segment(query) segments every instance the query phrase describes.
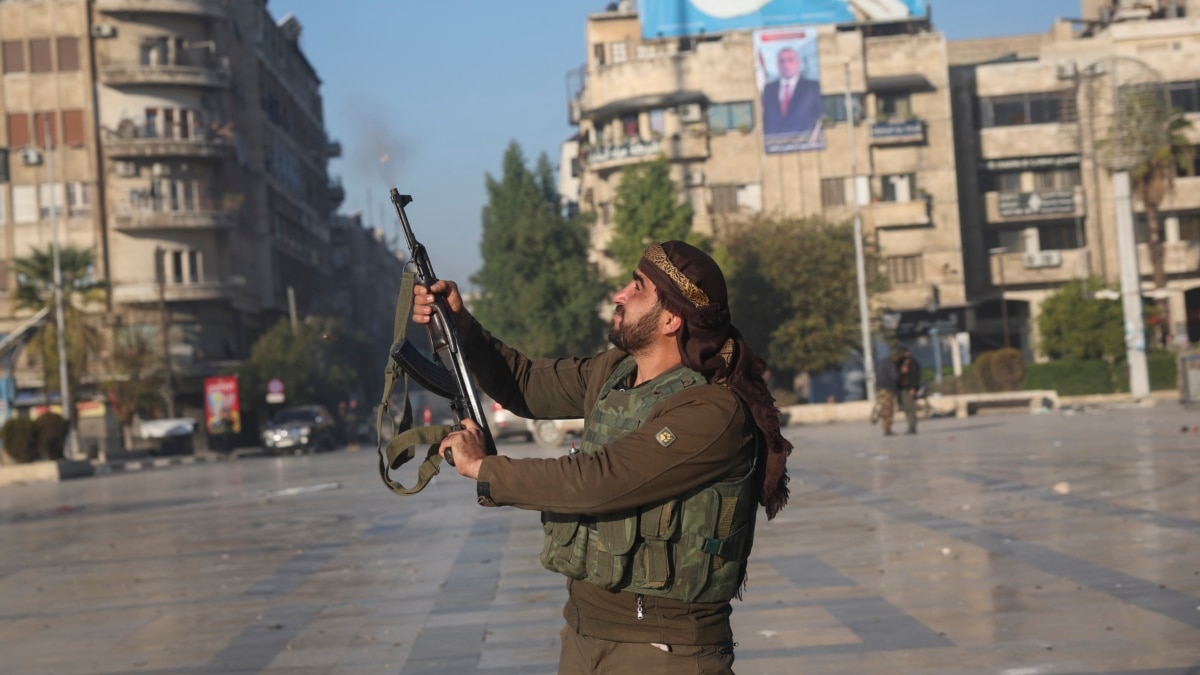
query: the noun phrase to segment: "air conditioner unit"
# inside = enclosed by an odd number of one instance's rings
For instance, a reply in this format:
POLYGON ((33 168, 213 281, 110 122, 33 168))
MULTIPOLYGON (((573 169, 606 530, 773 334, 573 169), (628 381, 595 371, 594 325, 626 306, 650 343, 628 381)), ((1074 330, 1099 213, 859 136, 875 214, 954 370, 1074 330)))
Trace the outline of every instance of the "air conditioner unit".
POLYGON ((138 173, 136 164, 133 162, 121 161, 115 163, 115 172, 118 176, 125 177, 136 177, 138 173))
POLYGON ((1039 252, 1041 267, 1058 267, 1062 265, 1062 255, 1060 250, 1047 250, 1039 252))
POLYGON ((691 103, 682 105, 677 108, 677 113, 683 123, 693 123, 702 121, 702 109, 700 103, 691 103))
POLYGON ((1041 252, 1037 251, 1029 251, 1023 253, 1022 260, 1024 267, 1028 269, 1032 269, 1041 267, 1041 252))
POLYGON ((1073 79, 1077 76, 1077 64, 1073 61, 1065 61, 1057 64, 1057 68, 1056 70, 1058 79, 1066 80, 1073 79))
POLYGON ((158 177, 170 175, 170 168, 168 165, 160 163, 155 163, 152 168, 152 172, 154 176, 158 177))
POLYGON ((27 166, 31 166, 40 165, 42 162, 42 154, 36 149, 29 148, 22 151, 21 156, 22 162, 27 166))
POLYGON ((110 24, 100 23, 92 26, 91 31, 92 37, 99 38, 111 38, 116 36, 116 28, 110 24))
POLYGON ((698 187, 703 185, 705 181, 705 176, 703 171, 695 170, 691 170, 686 173, 684 182, 686 187, 698 187))

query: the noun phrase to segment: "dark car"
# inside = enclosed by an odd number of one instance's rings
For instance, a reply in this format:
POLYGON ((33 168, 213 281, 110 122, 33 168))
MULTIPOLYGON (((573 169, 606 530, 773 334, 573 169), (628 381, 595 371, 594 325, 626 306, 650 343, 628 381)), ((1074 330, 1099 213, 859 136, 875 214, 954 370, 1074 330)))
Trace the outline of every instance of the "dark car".
POLYGON ((276 454, 291 452, 297 454, 310 453, 325 450, 333 450, 336 446, 336 437, 337 433, 334 421, 326 408, 320 405, 306 405, 283 409, 272 418, 262 435, 263 444, 269 453, 276 454))

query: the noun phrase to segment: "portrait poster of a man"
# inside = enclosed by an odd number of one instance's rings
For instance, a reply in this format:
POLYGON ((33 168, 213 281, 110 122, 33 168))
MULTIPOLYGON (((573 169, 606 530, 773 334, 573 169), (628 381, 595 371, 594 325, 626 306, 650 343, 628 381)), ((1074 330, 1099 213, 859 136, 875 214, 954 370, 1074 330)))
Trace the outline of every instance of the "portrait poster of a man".
POLYGON ((801 151, 821 150, 825 147, 822 120, 823 107, 820 89, 816 31, 811 28, 792 28, 788 29, 756 31, 754 35, 757 80, 760 84, 760 106, 766 153, 770 154, 801 151))

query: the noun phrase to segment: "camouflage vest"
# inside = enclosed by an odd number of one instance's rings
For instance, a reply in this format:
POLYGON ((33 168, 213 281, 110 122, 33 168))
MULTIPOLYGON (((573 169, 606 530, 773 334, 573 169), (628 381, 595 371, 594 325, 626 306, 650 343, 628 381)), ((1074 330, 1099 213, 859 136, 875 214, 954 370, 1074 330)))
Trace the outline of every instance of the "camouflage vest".
MULTIPOLYGON (((697 487, 666 502, 594 518, 544 512, 541 517, 546 536, 540 562, 548 569, 610 589, 693 602, 724 602, 735 596, 742 582, 753 533, 756 507, 752 490, 753 468, 744 477, 697 487)), ((589 454, 639 428, 654 405, 689 387, 709 384, 700 373, 681 367, 631 390, 617 388, 636 368, 631 356, 620 363, 601 389, 598 400, 587 419, 581 451, 589 454)))

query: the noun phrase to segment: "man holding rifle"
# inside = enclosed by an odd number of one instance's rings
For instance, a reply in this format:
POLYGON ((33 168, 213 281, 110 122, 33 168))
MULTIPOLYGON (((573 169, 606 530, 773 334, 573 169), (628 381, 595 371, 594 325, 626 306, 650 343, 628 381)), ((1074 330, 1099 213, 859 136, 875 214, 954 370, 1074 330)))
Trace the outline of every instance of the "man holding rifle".
POLYGON ((609 337, 615 348, 590 358, 531 360, 492 337, 466 312, 455 283, 444 280, 415 288, 413 318, 419 325, 430 322, 436 293, 447 301, 480 387, 507 409, 528 418, 587 418, 580 453, 553 459, 518 459, 486 455, 483 430, 468 418, 439 447, 461 474, 476 480, 479 504, 541 510, 545 537, 541 560, 543 565, 568 577, 559 673, 732 673, 734 641, 730 625, 730 600, 742 591, 759 503, 772 519, 788 500, 786 460, 793 446, 780 434, 778 411, 762 377, 764 366, 731 323, 725 279, 712 258, 682 241, 649 245, 629 283, 614 295, 616 307, 609 337))

